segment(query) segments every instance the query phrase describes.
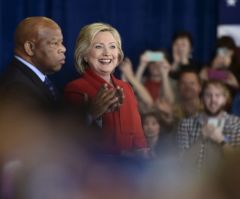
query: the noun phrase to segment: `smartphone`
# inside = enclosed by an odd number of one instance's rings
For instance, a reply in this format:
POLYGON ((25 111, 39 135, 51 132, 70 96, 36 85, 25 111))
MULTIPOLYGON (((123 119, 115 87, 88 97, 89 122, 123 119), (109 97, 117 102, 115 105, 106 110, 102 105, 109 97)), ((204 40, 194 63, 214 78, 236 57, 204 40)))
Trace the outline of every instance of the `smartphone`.
POLYGON ((209 118, 208 120, 208 124, 214 126, 214 127, 218 127, 219 125, 219 120, 215 118, 209 118))
POLYGON ((222 48, 218 48, 217 50, 217 54, 221 56, 226 56, 228 53, 228 49, 223 47, 222 48))
POLYGON ((208 71, 208 75, 209 79, 222 80, 226 80, 228 77, 228 72, 226 70, 216 69, 209 69, 208 71))
POLYGON ((164 54, 161 52, 159 52, 147 51, 146 54, 147 57, 150 62, 155 62, 162 61, 164 57, 164 54))

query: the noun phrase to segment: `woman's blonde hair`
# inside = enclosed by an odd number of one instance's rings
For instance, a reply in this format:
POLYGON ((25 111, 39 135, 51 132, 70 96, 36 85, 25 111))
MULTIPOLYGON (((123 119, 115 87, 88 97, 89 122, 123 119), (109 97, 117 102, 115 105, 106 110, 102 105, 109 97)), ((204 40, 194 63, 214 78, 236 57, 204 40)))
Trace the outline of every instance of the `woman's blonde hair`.
POLYGON ((80 31, 80 32, 76 41, 75 51, 74 55, 75 61, 75 66, 78 72, 80 73, 84 73, 85 69, 88 68, 88 64, 84 59, 84 57, 88 51, 91 46, 93 40, 96 35, 100 32, 110 32, 113 36, 117 43, 117 47, 119 51, 118 62, 119 64, 123 59, 124 55, 122 49, 121 38, 119 32, 114 28, 111 25, 103 23, 93 23, 83 27, 80 31))

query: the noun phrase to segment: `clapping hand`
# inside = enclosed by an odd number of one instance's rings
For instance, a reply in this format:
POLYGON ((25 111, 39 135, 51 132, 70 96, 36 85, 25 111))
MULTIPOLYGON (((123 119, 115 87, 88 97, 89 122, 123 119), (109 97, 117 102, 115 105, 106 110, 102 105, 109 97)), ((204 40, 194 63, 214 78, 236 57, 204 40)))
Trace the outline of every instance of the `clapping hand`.
POLYGON ((116 89, 112 88, 108 88, 107 84, 104 84, 99 90, 94 98, 91 100, 90 105, 90 109, 89 111, 93 118, 97 118, 99 117, 110 109, 112 110, 112 109, 116 110, 123 102, 124 98, 124 96, 122 88, 118 87, 116 89))

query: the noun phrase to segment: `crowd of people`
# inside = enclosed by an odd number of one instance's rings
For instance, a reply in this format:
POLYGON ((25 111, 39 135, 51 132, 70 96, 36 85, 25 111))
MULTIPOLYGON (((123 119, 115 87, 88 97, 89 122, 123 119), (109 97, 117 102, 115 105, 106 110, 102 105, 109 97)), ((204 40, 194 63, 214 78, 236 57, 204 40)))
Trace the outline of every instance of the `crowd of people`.
MULTIPOLYGON (((225 36, 218 39, 213 57, 208 64, 203 66, 192 57, 193 41, 190 33, 183 31, 173 35, 170 54, 166 49, 147 49, 139 57, 139 65, 134 67, 130 59, 124 56, 120 33, 112 26, 101 22, 88 24, 81 29, 76 40, 74 59, 79 78, 73 80, 66 85, 62 94, 49 79, 49 75, 59 71, 65 63, 65 48, 61 29, 57 23, 47 17, 29 17, 20 22, 16 29, 14 40, 15 45, 13 59, 2 75, 0 87, 1 96, 0 103, 1 108, 0 117, 2 140, 0 145, 1 189, 2 198, 82 198, 150 198, 172 198, 174 194, 190 194, 189 190, 183 186, 180 190, 176 184, 188 181, 187 185, 196 185, 198 181, 192 181, 193 176, 197 177, 199 173, 214 177, 226 163, 225 158, 237 154, 240 143, 240 117, 239 100, 240 64, 236 45, 231 37, 225 36), (121 79, 115 78, 114 73, 117 66, 121 72, 121 79), (142 179, 146 180, 149 185, 143 185, 142 179), (132 190, 142 188, 137 194, 132 190), (171 192, 171 185, 176 192, 171 192), (164 182, 169 183, 166 189, 164 182), (168 177, 173 175, 174 181, 168 177), (158 181, 160 187, 155 186, 158 181)), ((212 198, 238 198, 240 194, 236 188, 230 190, 227 183, 222 178, 216 182, 224 181, 225 190, 217 183, 210 184, 212 189, 206 187, 202 189, 209 191, 212 198)), ((231 164, 240 166, 238 159, 231 158, 231 164)), ((188 199, 201 197, 195 194, 188 195, 188 199)), ((240 178, 233 179, 238 182, 240 178)), ((223 177, 225 171, 221 171, 223 177)))

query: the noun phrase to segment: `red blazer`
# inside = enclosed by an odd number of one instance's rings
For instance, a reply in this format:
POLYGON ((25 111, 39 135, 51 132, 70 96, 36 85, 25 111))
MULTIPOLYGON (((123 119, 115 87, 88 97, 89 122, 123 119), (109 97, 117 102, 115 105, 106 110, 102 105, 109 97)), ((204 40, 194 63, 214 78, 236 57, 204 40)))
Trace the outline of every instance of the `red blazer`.
MULTIPOLYGON (((133 92, 129 84, 117 79, 112 75, 111 76, 112 80, 115 87, 118 86, 123 89, 124 95, 125 96, 123 104, 120 106, 119 110, 112 112, 107 112, 102 115, 102 127, 104 138, 104 146, 108 152, 114 153, 118 153, 124 150, 130 151, 134 149, 145 148, 147 147, 146 141, 144 136, 139 111, 138 113, 137 102, 133 92)), ((86 103, 86 99, 90 99, 96 95, 100 88, 104 84, 108 84, 109 88, 113 87, 107 83, 107 82, 97 75, 90 69, 87 69, 84 74, 80 78, 73 81, 67 84, 65 88, 64 93, 66 100, 71 103, 77 105, 82 105, 82 103, 86 103)))

